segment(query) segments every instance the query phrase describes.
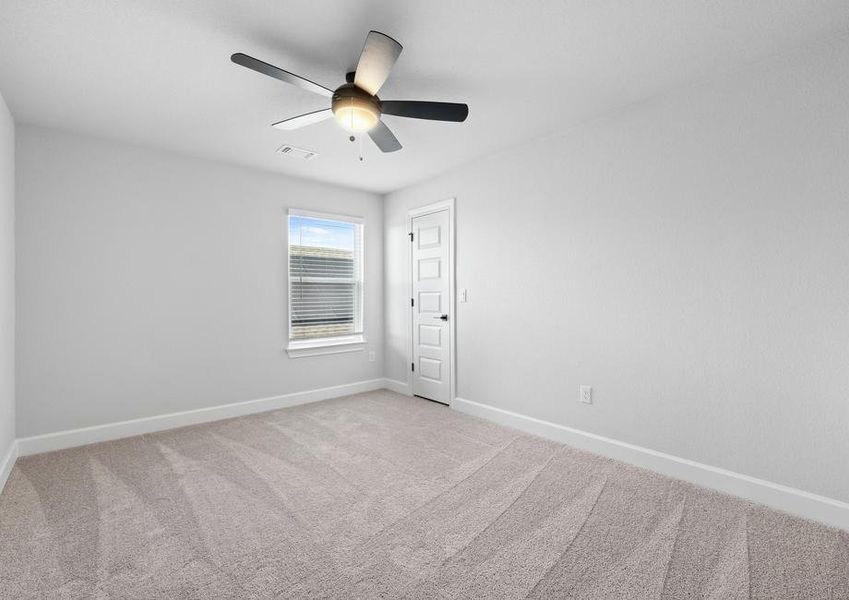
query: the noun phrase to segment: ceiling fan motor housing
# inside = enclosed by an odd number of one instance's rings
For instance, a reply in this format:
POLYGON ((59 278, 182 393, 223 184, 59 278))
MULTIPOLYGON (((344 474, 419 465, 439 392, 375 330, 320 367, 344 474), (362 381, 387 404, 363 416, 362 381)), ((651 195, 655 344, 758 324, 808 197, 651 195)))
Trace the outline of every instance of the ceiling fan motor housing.
POLYGON ((332 97, 331 107, 337 121, 347 130, 357 132, 366 131, 374 127, 380 119, 381 111, 379 99, 351 83, 346 83, 335 90, 332 97))

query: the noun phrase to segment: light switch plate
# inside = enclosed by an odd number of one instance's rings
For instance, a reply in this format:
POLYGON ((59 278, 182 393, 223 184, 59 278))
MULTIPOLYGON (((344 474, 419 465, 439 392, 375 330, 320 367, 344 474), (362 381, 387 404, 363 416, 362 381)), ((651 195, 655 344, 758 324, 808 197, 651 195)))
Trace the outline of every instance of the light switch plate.
POLYGON ((460 289, 459 300, 462 304, 468 302, 468 292, 465 288, 461 290, 460 289))
POLYGON ((592 387, 590 386, 580 385, 580 402, 587 404, 592 404, 593 400, 592 399, 592 387))

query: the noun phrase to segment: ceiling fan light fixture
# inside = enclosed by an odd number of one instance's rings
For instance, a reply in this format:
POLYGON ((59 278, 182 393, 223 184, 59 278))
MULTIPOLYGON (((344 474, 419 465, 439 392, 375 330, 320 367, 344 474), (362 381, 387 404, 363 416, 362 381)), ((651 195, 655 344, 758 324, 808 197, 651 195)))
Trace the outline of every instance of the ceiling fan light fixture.
POLYGON ((334 93, 331 106, 334 115, 338 123, 349 132, 365 132, 376 126, 381 114, 379 103, 376 97, 371 95, 352 84, 346 84, 337 89, 334 93))
POLYGON ((334 116, 339 124, 345 129, 350 132, 363 132, 371 130, 379 120, 380 114, 371 103, 358 101, 352 97, 343 101, 333 105, 333 110, 334 116))

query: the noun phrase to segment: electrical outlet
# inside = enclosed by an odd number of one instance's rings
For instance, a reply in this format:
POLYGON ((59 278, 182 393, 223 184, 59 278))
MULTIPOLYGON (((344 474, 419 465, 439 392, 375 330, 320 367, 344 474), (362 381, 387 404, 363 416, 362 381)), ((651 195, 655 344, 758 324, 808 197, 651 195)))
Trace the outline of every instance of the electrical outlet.
POLYGON ((580 385, 580 402, 587 404, 592 404, 593 400, 592 399, 592 387, 590 386, 580 385))
POLYGON ((376 357, 375 351, 370 351, 369 350, 368 357, 369 362, 373 362, 375 361, 376 357))

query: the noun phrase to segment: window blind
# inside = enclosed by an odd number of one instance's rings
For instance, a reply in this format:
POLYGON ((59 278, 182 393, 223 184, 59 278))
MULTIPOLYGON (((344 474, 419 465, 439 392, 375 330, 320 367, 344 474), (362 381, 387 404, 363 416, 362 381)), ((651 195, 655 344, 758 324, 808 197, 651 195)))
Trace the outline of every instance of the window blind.
POLYGON ((294 215, 289 216, 289 253, 290 339, 295 340, 349 335, 362 333, 362 242, 361 225, 357 223, 294 215))

